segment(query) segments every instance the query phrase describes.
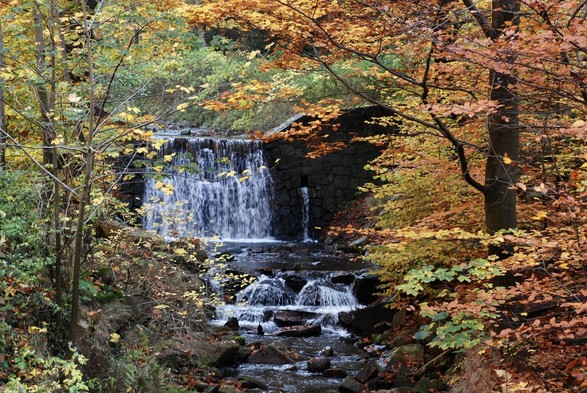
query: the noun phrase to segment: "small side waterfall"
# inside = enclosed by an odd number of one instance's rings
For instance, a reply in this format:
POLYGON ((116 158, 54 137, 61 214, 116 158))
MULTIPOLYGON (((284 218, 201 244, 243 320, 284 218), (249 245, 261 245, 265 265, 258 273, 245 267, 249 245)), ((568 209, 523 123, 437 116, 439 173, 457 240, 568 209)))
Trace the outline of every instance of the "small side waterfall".
POLYGON ((309 242, 313 241, 309 234, 310 216, 309 201, 310 203, 309 187, 303 187, 299 188, 302 199, 302 223, 303 235, 302 242, 309 242))
POLYGON ((147 207, 143 220, 143 228, 154 230, 164 236, 180 237, 185 236, 210 237, 217 236, 225 240, 244 239, 271 239, 271 222, 270 203, 273 186, 271 177, 263 156, 261 141, 231 139, 192 138, 172 138, 162 147, 161 156, 175 154, 165 171, 167 175, 158 180, 152 179, 147 180, 143 200, 147 207), (172 186, 173 192, 168 191, 172 186))

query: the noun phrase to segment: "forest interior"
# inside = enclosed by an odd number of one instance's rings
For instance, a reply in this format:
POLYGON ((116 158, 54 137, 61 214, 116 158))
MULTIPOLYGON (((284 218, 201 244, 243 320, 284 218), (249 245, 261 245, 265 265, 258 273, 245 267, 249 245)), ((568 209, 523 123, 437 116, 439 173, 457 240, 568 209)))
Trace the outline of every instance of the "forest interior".
MULTIPOLYGON (((260 143, 302 143, 309 159, 324 159, 354 144, 368 143, 378 148, 378 156, 365 166, 371 180, 357 189, 355 201, 336 213, 329 227, 314 228, 319 241, 336 255, 343 254, 369 265, 378 283, 371 289, 389 317, 355 340, 367 357, 386 364, 363 379, 360 373, 339 386, 338 391, 466 392, 587 392, 587 138, 587 0, 435 0, 415 1, 367 0, 13 0, 0 0, 0 392, 212 392, 267 391, 256 379, 223 375, 221 365, 243 362, 259 350, 259 344, 247 343, 238 330, 209 325, 213 312, 258 278, 234 269, 229 253, 215 251, 204 236, 174 236, 173 241, 141 226, 151 206, 130 196, 130 188, 149 181, 163 197, 178 192, 169 180, 171 165, 180 177, 206 172, 181 154, 167 150, 161 131, 202 132, 211 138, 245 136, 260 143), (338 123, 349 110, 376 107, 386 114, 366 121, 380 132, 363 135, 338 123), (227 292, 221 295, 209 289, 212 272, 227 292), (420 351, 398 355, 398 348, 420 351)), ((245 185, 255 176, 226 157, 216 159, 229 168, 217 176, 245 185)))

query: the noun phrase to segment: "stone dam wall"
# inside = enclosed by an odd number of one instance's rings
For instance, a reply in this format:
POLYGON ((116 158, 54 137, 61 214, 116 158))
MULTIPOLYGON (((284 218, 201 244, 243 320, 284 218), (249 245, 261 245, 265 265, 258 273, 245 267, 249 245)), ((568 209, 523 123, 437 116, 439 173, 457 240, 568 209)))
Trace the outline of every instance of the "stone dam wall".
MULTIPOLYGON (((264 148, 266 159, 271 170, 274 181, 274 190, 272 218, 272 226, 276 239, 299 239, 302 232, 302 187, 307 187, 310 195, 309 208, 309 219, 310 237, 317 238, 315 227, 323 228, 329 225, 335 213, 343 209, 359 195, 357 188, 372 180, 373 173, 364 169, 365 165, 379 154, 379 149, 370 143, 362 142, 349 142, 355 136, 368 136, 393 132, 387 128, 367 123, 374 117, 390 115, 378 107, 350 109, 336 120, 340 127, 336 131, 325 129, 330 141, 341 141, 347 145, 343 149, 318 158, 307 158, 308 148, 303 142, 276 140, 265 144, 264 148)), ((312 121, 310 117, 301 117, 294 121, 300 123, 312 121)), ((290 126, 284 126, 281 131, 285 130, 290 126)))

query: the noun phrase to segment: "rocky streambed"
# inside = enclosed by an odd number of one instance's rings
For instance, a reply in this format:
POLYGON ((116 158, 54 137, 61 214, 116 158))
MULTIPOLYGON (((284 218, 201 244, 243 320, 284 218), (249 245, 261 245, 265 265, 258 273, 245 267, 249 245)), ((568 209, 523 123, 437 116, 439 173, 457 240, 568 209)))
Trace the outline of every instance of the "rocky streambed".
POLYGON ((383 299, 374 296, 378 283, 376 277, 369 273, 371 267, 349 260, 348 256, 337 255, 315 244, 224 244, 218 255, 228 261, 222 266, 224 279, 209 283, 228 303, 210 309, 210 331, 206 336, 178 341, 161 354, 162 362, 180 372, 198 369, 197 373, 188 377, 194 390, 209 392, 260 391, 265 392, 338 392, 386 391, 417 392, 441 391, 445 388, 438 373, 448 365, 448 354, 428 350, 424 342, 417 342, 412 336, 418 328, 405 312, 387 308, 383 299))

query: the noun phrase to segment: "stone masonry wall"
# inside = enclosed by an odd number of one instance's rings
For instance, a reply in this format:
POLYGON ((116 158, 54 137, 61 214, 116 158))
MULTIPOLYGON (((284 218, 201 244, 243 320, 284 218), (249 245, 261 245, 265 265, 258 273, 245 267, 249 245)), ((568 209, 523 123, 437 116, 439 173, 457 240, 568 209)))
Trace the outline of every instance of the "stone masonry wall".
MULTIPOLYGON (((379 154, 379 150, 373 145, 365 142, 349 143, 346 148, 323 157, 313 159, 305 157, 308 151, 304 143, 281 141, 277 140, 265 144, 264 150, 268 164, 271 169, 274 182, 274 189, 272 225, 275 237, 281 239, 300 239, 302 234, 302 200, 301 187, 308 187, 310 196, 310 237, 315 238, 317 234, 313 227, 325 228, 335 214, 356 198, 359 192, 357 188, 372 180, 372 173, 364 169, 365 165, 379 154)), ((390 129, 366 123, 372 117, 389 115, 379 107, 369 107, 350 110, 338 118, 340 129, 329 132, 332 140, 348 142, 354 136, 366 136, 391 132, 390 129)), ((299 118, 296 122, 312 121, 312 118, 299 118)))

